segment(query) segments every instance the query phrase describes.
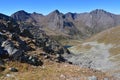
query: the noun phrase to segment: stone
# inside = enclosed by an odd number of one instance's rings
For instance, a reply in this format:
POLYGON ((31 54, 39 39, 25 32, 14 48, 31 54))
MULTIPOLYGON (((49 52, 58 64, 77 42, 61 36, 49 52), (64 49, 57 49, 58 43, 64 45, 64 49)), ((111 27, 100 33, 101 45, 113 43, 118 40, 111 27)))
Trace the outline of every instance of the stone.
POLYGON ((3 41, 7 40, 7 36, 2 34, 0 34, 0 45, 3 41))
POLYGON ((4 64, 4 62, 1 58, 0 60, 0 66, 3 66, 4 64))
POLYGON ((87 80, 98 80, 96 76, 91 76, 87 78, 89 79, 87 80))
POLYGON ((0 57, 1 59, 5 59, 9 57, 9 56, 8 52, 1 47, 0 48, 0 57))
POLYGON ((102 80, 109 80, 109 78, 105 78, 102 80))
POLYGON ((65 75, 61 74, 60 77, 61 78, 65 79, 67 77, 65 75))
POLYGON ((4 66, 0 66, 0 72, 4 71, 6 68, 4 66))
POLYGON ((19 57, 19 61, 23 63, 27 63, 35 66, 39 66, 43 65, 43 62, 36 57, 27 55, 24 55, 19 57))
POLYGON ((4 48, 4 50, 6 50, 8 52, 9 56, 13 56, 14 57, 16 55, 16 56, 19 56, 22 55, 22 51, 19 50, 18 49, 16 49, 12 41, 9 40, 4 41, 1 46, 4 48), (13 56, 13 55, 15 55, 13 56))
POLYGON ((29 56, 27 63, 35 66, 43 65, 43 62, 38 59, 38 58, 33 56, 29 56))
POLYGON ((22 36, 26 37, 33 38, 33 36, 29 30, 25 29, 19 34, 22 36))
POLYGON ((6 28, 9 32, 14 33, 14 32, 18 34, 20 33, 20 29, 18 25, 14 23, 16 22, 13 21, 8 21, 6 27, 6 28))
POLYGON ((56 62, 65 62, 67 60, 62 56, 60 54, 58 58, 57 56, 57 60, 59 61, 56 62))
POLYGON ((0 61, 0 72, 5 70, 6 68, 4 66, 4 62, 1 58, 0 61))
POLYGON ((12 40, 13 40, 17 41, 19 38, 19 36, 15 33, 14 32, 11 36, 12 40))
POLYGON ((8 69, 12 72, 18 72, 18 69, 17 69, 13 67, 8 69))

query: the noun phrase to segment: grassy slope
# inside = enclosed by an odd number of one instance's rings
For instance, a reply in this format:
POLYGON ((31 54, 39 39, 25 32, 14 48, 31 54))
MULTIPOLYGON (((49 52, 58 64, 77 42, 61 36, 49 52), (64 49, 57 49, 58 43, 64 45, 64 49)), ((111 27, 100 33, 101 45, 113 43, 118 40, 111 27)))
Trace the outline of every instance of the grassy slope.
MULTIPOLYGON (((112 56, 120 54, 120 26, 114 28, 112 28, 104 31, 94 36, 87 40, 85 41, 87 42, 94 41, 98 41, 100 43, 111 44, 114 46, 109 50, 111 54, 111 56, 112 56)), ((120 58, 119 56, 118 58, 120 58)))
POLYGON ((43 66, 35 67, 25 64, 23 64, 16 62, 12 62, 5 65, 9 68, 11 65, 11 67, 15 67, 20 71, 16 73, 8 72, 10 71, 6 69, 3 73, 2 75, 3 75, 0 79, 1 80, 76 80, 74 79, 80 80, 78 79, 83 80, 87 80, 88 75, 89 76, 93 76, 93 75, 97 77, 98 79, 99 80, 104 80, 102 79, 106 77, 109 78, 111 80, 114 78, 110 77, 108 73, 103 73, 99 71, 94 70, 85 68, 80 68, 79 66, 71 65, 63 63, 59 64, 60 63, 50 62, 46 62, 43 66), (12 76, 8 77, 4 76, 7 74, 9 74, 12 76))
POLYGON ((109 54, 109 57, 104 58, 107 59, 110 61, 111 61, 117 65, 112 68, 111 69, 113 74, 115 71, 115 74, 119 74, 120 73, 119 69, 120 71, 119 65, 120 67, 120 62, 119 64, 120 60, 120 26, 117 27, 115 27, 104 31, 97 34, 86 40, 82 43, 80 43, 76 46, 74 46, 68 49, 70 50, 74 53, 78 54, 79 53, 87 53, 89 55, 94 55, 96 52, 96 54, 100 53, 98 54, 105 56, 103 55, 109 54), (93 51, 95 52, 92 52, 93 51))

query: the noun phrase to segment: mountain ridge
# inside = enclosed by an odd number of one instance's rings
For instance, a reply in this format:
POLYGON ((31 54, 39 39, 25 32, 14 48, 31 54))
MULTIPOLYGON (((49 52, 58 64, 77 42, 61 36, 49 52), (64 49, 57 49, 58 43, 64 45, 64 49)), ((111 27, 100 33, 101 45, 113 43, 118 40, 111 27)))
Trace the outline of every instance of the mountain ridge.
POLYGON ((65 36, 66 34, 66 37, 76 39, 87 38, 97 33, 109 28, 120 25, 120 15, 113 14, 102 9, 97 9, 90 12, 84 13, 73 13, 69 12, 65 14, 61 13, 59 10, 55 10, 48 14, 49 15, 44 15, 37 13, 27 13, 24 11, 19 11, 11 15, 12 18, 19 21, 20 22, 26 22, 37 26, 42 27, 43 30, 49 35, 51 35, 51 30, 55 36, 57 32, 58 36, 59 35, 65 36), (23 15, 22 16, 20 12, 22 12, 23 15))
MULTIPOLYGON (((80 68, 79 66, 71 65, 72 63, 66 58, 70 58, 72 54, 70 53, 68 49, 64 47, 58 42, 52 39, 50 36, 46 35, 45 30, 42 30, 42 25, 44 28, 45 23, 40 26, 38 26, 37 21, 40 18, 36 18, 37 16, 41 16, 40 21, 43 16, 41 15, 36 15, 36 13, 33 13, 34 17, 31 17, 31 15, 27 14, 25 14, 21 17, 24 17, 24 15, 30 16, 30 18, 31 19, 27 19, 28 23, 23 21, 26 19, 22 18, 19 19, 23 19, 22 21, 18 22, 14 21, 14 19, 8 16, 2 15, 0 17, 0 73, 1 71, 0 79, 2 80, 27 79, 25 80, 34 79, 32 80, 41 79, 47 79, 45 80, 53 79, 51 80, 56 79, 60 80, 63 79, 73 79, 71 80, 79 79, 83 80, 90 79, 106 79, 115 80, 114 77, 110 76, 111 74, 104 73, 100 71, 91 69, 89 68, 80 68), (32 22, 30 25, 29 22, 32 22), (32 74, 35 73, 37 74, 32 74)), ((57 27, 55 28, 60 30, 57 31, 59 31, 64 30, 62 31, 70 30, 70 33, 73 37, 75 33, 79 32, 75 26, 76 25, 75 22, 70 19, 66 20, 65 18, 64 20, 64 15, 60 14, 56 10, 55 14, 58 16, 54 15, 53 16, 49 15, 47 16, 51 16, 50 17, 42 21, 41 23, 45 21, 45 22, 49 22, 47 24, 51 28, 57 27), (56 26, 51 27, 51 24, 52 22, 56 22, 53 24, 52 25, 59 25, 60 28, 59 28, 56 26), (49 18, 51 18, 53 19, 49 21, 49 18), (60 25, 58 22, 61 22, 60 25)), ((81 27, 81 30, 85 30, 87 28, 82 29, 81 27)), ((88 60, 87 58, 85 61, 88 60)), ((24 13, 24 11, 21 12, 24 13)), ((89 62, 92 63, 94 62, 89 62)))

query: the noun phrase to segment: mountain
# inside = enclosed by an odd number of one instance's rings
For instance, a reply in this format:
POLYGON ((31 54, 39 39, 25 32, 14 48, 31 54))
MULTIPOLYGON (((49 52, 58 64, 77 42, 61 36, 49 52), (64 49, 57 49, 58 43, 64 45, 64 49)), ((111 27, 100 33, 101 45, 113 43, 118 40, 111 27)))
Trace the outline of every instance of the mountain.
POLYGON ((45 56, 46 55, 47 60, 51 59, 50 60, 58 62, 65 62, 68 61, 64 59, 63 55, 65 55, 70 54, 68 50, 62 46, 62 45, 45 34, 45 32, 36 28, 37 29, 32 29, 37 26, 29 26, 29 29, 27 28, 20 29, 19 26, 20 26, 15 20, 8 16, 1 14, 0 15, 0 61, 6 59, 10 59, 10 61, 16 61, 30 64, 35 66, 39 66, 39 62, 42 63, 42 62, 37 56, 44 55, 40 57, 43 58, 43 62, 45 59, 44 60, 45 56), (42 51, 42 53, 38 53, 36 54, 34 53, 38 51, 42 51))
POLYGON ((25 10, 21 10, 17 12, 13 15, 12 14, 12 18, 16 18, 14 19, 21 21, 26 21, 29 17, 30 19, 30 14, 24 11, 25 10))
POLYGON ((78 45, 74 46, 69 49, 69 50, 75 55, 70 58, 67 59, 72 62, 74 63, 72 64, 76 64, 84 67, 87 67, 95 69, 100 70, 111 73, 112 74, 115 76, 120 78, 119 73, 120 75, 120 67, 119 69, 120 63, 119 65, 120 59, 120 36, 119 38, 120 34, 120 26, 116 26, 118 27, 114 27, 101 32, 84 41, 83 43, 79 43, 78 45))
POLYGON ((21 21, 29 23, 37 26, 42 27, 43 30, 49 35, 56 36, 57 34, 57 36, 61 35, 66 37, 75 39, 76 38, 78 39, 83 38, 87 38, 94 34, 95 34, 109 28, 120 25, 120 15, 116 15, 109 12, 105 11, 101 9, 98 9, 94 10, 89 13, 71 13, 71 12, 64 14, 60 12, 57 10, 54 11, 45 16, 45 15, 40 14, 36 13, 28 13, 24 11, 19 11, 11 15, 12 18, 21 22, 21 21))
MULTIPOLYGON (((35 80, 39 79, 52 80, 63 80, 70 79, 68 80, 83 79, 112 79, 116 80, 111 75, 100 71, 87 68, 81 68, 78 66, 72 65, 72 63, 67 61, 65 58, 65 56, 67 56, 71 54, 68 49, 64 48, 61 44, 54 40, 50 37, 43 31, 40 28, 39 30, 39 26, 29 25, 20 26, 24 24, 23 23, 16 22, 15 20, 10 17, 3 14, 0 14, 0 80, 14 80, 18 79, 23 80, 23 79, 28 80, 35 80)), ((21 14, 23 14, 28 16, 36 15, 36 18, 38 16, 42 16, 36 13, 31 14, 33 15, 25 14, 24 13, 24 11, 21 11, 21 14)), ((25 18, 16 17, 19 18, 22 20, 25 20, 25 18)))

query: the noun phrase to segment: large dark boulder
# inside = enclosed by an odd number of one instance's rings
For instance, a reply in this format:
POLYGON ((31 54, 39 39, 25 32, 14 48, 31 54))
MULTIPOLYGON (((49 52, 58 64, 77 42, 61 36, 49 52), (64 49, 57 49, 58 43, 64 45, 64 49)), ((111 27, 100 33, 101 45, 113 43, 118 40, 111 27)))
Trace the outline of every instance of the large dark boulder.
POLYGON ((1 47, 0 48, 0 57, 1 59, 5 59, 9 57, 9 56, 8 52, 1 47))
POLYGON ((3 50, 6 50, 8 52, 9 56, 13 56, 13 55, 17 57, 21 56, 22 55, 22 51, 15 48, 15 47, 12 41, 8 40, 7 40, 3 42, 1 46, 5 49, 3 50))
POLYGON ((12 33, 16 33, 20 34, 20 30, 19 25, 14 23, 15 22, 9 21, 7 21, 6 27, 7 31, 11 32, 12 33))
POLYGON ((39 66, 43 65, 43 62, 36 57, 34 56, 24 55, 19 57, 19 61, 23 63, 27 63, 35 66, 39 66))
POLYGON ((20 35, 26 37, 33 38, 33 36, 28 29, 24 29, 21 33, 20 35))
MULTIPOLYGON (((2 43, 2 47, 5 49, 3 51, 7 51, 6 52, 7 54, 8 52, 8 57, 9 55, 8 59, 9 58, 12 60, 14 60, 26 63, 36 66, 42 65, 43 64, 42 61, 40 61, 37 57, 33 56, 30 56, 24 53, 23 50, 16 49, 12 41, 8 40, 7 40, 2 43)), ((0 54, 3 56, 5 56, 6 55, 5 52, 3 53, 5 54, 0 54)))

